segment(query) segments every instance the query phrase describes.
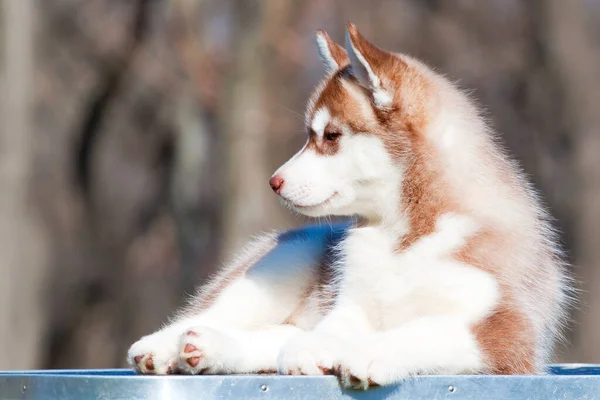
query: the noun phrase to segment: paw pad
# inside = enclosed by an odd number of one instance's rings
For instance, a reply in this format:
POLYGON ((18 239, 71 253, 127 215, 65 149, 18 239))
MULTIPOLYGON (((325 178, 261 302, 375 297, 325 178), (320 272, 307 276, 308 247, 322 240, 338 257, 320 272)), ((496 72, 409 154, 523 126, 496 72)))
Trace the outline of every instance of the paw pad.
POLYGON ((186 359, 187 364, 194 368, 198 365, 200 361, 200 357, 191 357, 186 359))
POLYGON ((184 349, 185 354, 186 353, 190 353, 194 352, 198 350, 194 345, 187 343, 184 349))
POLYGON ((154 371, 154 362, 152 357, 150 357, 146 360, 145 365, 147 370, 150 371, 154 371))

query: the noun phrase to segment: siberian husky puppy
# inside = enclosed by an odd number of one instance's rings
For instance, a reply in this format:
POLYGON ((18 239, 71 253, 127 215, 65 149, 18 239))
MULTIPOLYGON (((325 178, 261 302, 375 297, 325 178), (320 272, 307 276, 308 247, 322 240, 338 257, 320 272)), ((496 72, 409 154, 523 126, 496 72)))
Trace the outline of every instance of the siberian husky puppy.
POLYGON ((274 372, 296 375, 338 374, 344 387, 361 388, 390 384, 415 374, 459 374, 466 373, 525 374, 541 372, 564 323, 570 288, 554 230, 536 194, 517 165, 502 150, 474 102, 447 79, 408 55, 388 52, 372 45, 349 23, 344 48, 332 41, 324 31, 317 31, 318 49, 327 73, 310 98, 306 112, 307 141, 303 148, 275 172, 269 185, 291 209, 309 216, 358 216, 358 223, 311 226, 288 232, 263 236, 252 243, 189 302, 167 326, 131 345, 127 359, 138 372, 146 374, 220 374, 274 372))

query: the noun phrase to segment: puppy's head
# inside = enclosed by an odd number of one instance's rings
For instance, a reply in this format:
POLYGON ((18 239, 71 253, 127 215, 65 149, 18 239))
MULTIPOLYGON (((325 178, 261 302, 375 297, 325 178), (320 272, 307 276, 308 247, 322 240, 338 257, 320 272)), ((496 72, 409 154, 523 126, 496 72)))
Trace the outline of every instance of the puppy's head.
POLYGON ((353 24, 348 25, 345 49, 337 44, 323 31, 317 31, 318 50, 327 72, 325 79, 317 86, 308 103, 305 120, 307 141, 302 149, 275 172, 270 181, 272 189, 294 210, 309 216, 346 215, 377 216, 390 200, 390 196, 399 197, 403 171, 417 131, 424 118, 424 103, 427 79, 402 56, 381 50, 362 37, 353 24))

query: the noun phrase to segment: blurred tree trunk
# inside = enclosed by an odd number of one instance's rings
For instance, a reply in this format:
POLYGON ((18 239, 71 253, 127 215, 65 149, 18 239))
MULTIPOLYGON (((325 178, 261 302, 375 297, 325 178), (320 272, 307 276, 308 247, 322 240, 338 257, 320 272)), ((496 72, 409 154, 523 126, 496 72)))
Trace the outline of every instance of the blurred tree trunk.
POLYGON ((32 0, 6 1, 2 1, 4 50, 3 92, 4 104, 3 126, 0 132, 0 268, 2 275, 0 283, 0 369, 23 369, 37 367, 44 330, 45 303, 42 298, 47 263, 46 250, 43 233, 32 209, 29 195, 34 151, 34 141, 32 125, 33 95, 33 55, 34 9, 32 0))
POLYGON ((600 235, 600 169, 597 164, 600 151, 600 93, 596 83, 600 74, 600 60, 591 37, 585 4, 581 2, 565 2, 561 0, 553 0, 546 3, 546 17, 547 35, 546 40, 563 84, 565 98, 564 102, 570 117, 569 125, 573 127, 574 154, 575 168, 578 173, 579 191, 571 194, 579 214, 577 219, 574 248, 576 256, 575 263, 581 268, 576 268, 577 276, 582 282, 584 291, 580 311, 575 315, 580 322, 574 350, 569 361, 586 362, 597 362, 600 358, 600 292, 597 286, 600 281, 600 247, 597 242, 600 235))
POLYGON ((224 235, 223 252, 228 255, 242 245, 250 236, 267 227, 270 220, 267 210, 268 180, 269 174, 266 170, 266 124, 264 112, 264 63, 261 30, 265 8, 264 1, 234 1, 234 15, 232 40, 234 44, 232 61, 220 105, 221 126, 225 137, 223 145, 225 169, 224 182, 224 235))
POLYGON ((221 199, 222 193, 220 167, 222 159, 219 155, 219 138, 216 131, 217 118, 216 113, 217 103, 216 96, 220 83, 218 72, 219 59, 210 48, 210 41, 207 37, 207 32, 198 33, 199 28, 205 28, 215 11, 211 9, 211 2, 204 0, 177 0, 171 10, 171 22, 172 40, 179 64, 185 72, 188 83, 177 99, 177 110, 175 114, 175 134, 174 159, 170 189, 170 201, 178 229, 178 238, 180 253, 180 271, 178 292, 182 298, 194 291, 198 283, 207 279, 218 264, 219 248, 221 244, 221 199))

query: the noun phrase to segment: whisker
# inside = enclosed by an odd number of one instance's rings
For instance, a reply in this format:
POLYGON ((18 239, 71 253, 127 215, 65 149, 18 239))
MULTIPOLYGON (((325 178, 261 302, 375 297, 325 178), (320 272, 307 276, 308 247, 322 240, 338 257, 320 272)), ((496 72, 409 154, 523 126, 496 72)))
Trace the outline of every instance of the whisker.
POLYGON ((304 122, 305 119, 303 115, 288 108, 280 104, 278 104, 276 105, 284 110, 289 112, 301 121, 304 122))

